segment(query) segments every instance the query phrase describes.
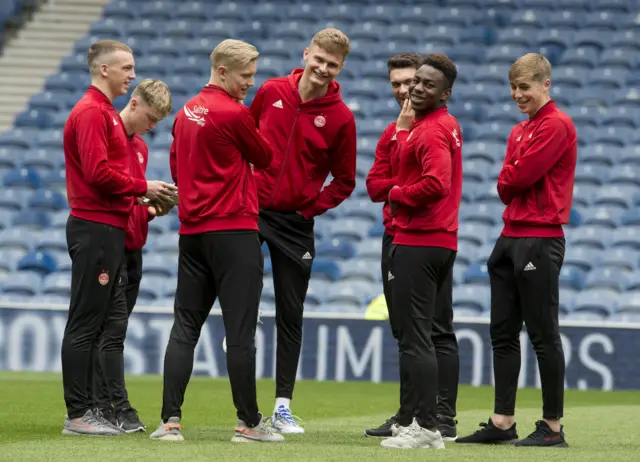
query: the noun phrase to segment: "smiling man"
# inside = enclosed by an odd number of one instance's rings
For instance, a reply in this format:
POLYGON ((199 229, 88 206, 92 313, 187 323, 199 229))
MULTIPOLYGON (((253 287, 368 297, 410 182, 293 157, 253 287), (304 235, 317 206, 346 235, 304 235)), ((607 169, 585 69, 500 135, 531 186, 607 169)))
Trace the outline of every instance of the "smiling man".
POLYGON ((457 76, 456 65, 443 54, 433 54, 424 59, 409 88, 410 101, 415 114, 413 126, 399 155, 397 185, 390 190, 389 199, 395 233, 392 250, 392 294, 399 341, 401 389, 400 404, 393 436, 380 442, 383 448, 444 448, 443 438, 437 427, 438 363, 432 335, 438 300, 444 297, 450 301, 445 308, 452 312, 451 297, 452 285, 450 281, 457 251, 458 215, 462 191, 462 141, 458 122, 448 112, 446 104, 457 76))
POLYGON ((274 160, 269 168, 254 170, 260 202, 260 238, 267 243, 270 251, 276 301, 277 346, 276 375, 276 399, 273 427, 283 433, 304 433, 303 429, 294 421, 290 408, 301 349, 303 308, 315 254, 314 233, 314 217, 336 207, 350 196, 355 187, 356 163, 356 130, 354 117, 350 109, 343 103, 339 84, 333 80, 340 73, 350 49, 349 38, 336 28, 318 31, 304 51, 305 69, 296 69, 287 77, 268 80, 256 94, 251 109, 262 135, 266 137, 276 149, 274 160), (331 183, 322 189, 329 174, 333 177, 331 183))
POLYGON ((87 383, 92 369, 94 345, 104 326, 105 321, 113 309, 113 300, 125 248, 125 229, 134 205, 134 197, 144 196, 152 200, 169 200, 176 188, 168 183, 137 178, 131 174, 129 141, 122 122, 112 103, 115 98, 126 94, 135 75, 132 49, 120 42, 106 40, 95 43, 89 48, 87 58, 92 84, 70 113, 63 131, 67 195, 71 210, 66 229, 69 253, 72 263, 70 306, 62 343, 61 354, 64 396, 68 414, 64 424, 63 435, 120 435, 120 431, 101 416, 92 412, 87 383))
POLYGON ((549 96, 551 65, 544 56, 532 52, 516 60, 509 72, 511 95, 521 112, 530 118, 514 127, 508 139, 505 158, 496 189, 506 207, 503 214, 504 228, 488 261, 488 269, 491 285, 491 333, 495 382, 494 415, 472 435, 459 439, 459 443, 502 443, 516 441, 515 404, 521 363, 520 334, 524 323, 538 360, 543 400, 542 419, 537 422, 535 431, 523 440, 516 442, 516 446, 567 447, 560 420, 563 416, 565 363, 559 328, 559 279, 565 252, 563 225, 569 222, 577 157, 577 135, 572 119, 559 109, 549 96))
MULTIPOLYGON (((383 222, 386 228, 382 240, 381 268, 384 294, 393 336, 398 339, 398 324, 393 304, 392 288, 394 276, 391 270, 391 250, 395 233, 388 198, 390 189, 398 183, 398 157, 415 119, 415 114, 409 98, 409 89, 417 71, 424 60, 424 56, 416 53, 401 53, 390 58, 387 64, 392 92, 401 109, 397 120, 391 123, 382 134, 377 145, 374 163, 367 177, 366 184, 369 195, 373 202, 384 202, 383 211, 383 222)), ((436 310, 433 322, 433 338, 438 364, 438 428, 444 440, 455 440, 457 435, 455 418, 459 376, 459 357, 457 340, 454 332, 451 294, 452 288, 443 287, 436 302, 436 310)), ((397 424, 397 413, 379 426, 365 430, 365 435, 372 437, 392 437, 392 427, 397 424)), ((454 279, 450 276, 446 282, 452 285, 454 279)), ((406 384, 401 380, 401 388, 406 384)))
POLYGON ((178 214, 180 221, 178 276, 174 308, 174 321, 165 355, 162 420, 151 439, 183 441, 181 421, 184 396, 192 373, 195 346, 216 299, 220 300, 227 344, 227 367, 237 419, 233 442, 276 442, 285 440, 282 435, 274 434, 268 424, 270 418, 259 413, 256 392, 256 359, 255 336, 262 285, 263 262, 258 233, 258 198, 251 167, 267 168, 273 159, 273 149, 258 131, 249 109, 240 103, 254 82, 258 52, 254 46, 243 41, 227 39, 221 42, 211 53, 211 79, 201 92, 186 103, 175 119, 170 159, 172 177, 180 189, 178 214))

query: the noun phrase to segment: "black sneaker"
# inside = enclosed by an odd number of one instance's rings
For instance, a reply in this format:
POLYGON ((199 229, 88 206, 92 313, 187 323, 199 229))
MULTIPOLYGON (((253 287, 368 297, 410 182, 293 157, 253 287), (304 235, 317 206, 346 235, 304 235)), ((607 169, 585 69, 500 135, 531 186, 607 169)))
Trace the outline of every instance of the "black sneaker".
POLYGON ((490 418, 487 423, 482 422, 479 425, 483 428, 466 437, 457 438, 455 442, 459 443, 490 444, 510 444, 515 442, 518 438, 516 430, 516 424, 514 423, 510 429, 503 430, 495 426, 490 418))
POLYGON ((438 415, 437 418, 437 429, 439 430, 444 441, 453 441, 457 439, 457 431, 456 429, 457 421, 449 417, 438 415))
POLYGON ((132 408, 127 408, 117 412, 117 419, 118 425, 125 433, 142 432, 146 432, 146 427, 140 420, 138 414, 136 410, 132 408))
POLYGON ((397 423, 397 414, 386 420, 383 424, 376 428, 367 429, 364 431, 365 435, 370 437, 385 438, 393 437, 391 427, 397 423))
POLYGON ((560 427, 560 432, 554 432, 545 421, 541 420, 536 422, 536 428, 534 432, 522 440, 516 442, 514 446, 523 447, 530 447, 534 446, 539 447, 559 447, 564 448, 568 447, 563 430, 563 426, 560 427))

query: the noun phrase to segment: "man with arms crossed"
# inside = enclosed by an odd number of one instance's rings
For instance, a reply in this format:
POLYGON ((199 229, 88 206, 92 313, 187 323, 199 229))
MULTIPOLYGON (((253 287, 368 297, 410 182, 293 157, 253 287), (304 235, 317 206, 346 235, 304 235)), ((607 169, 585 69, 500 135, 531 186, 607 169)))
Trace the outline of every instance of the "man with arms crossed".
MULTIPOLYGON (((383 288, 389 314, 389 319, 394 338, 398 339, 398 327, 394 317, 393 300, 391 289, 393 277, 390 254, 394 233, 388 198, 391 188, 397 184, 398 155, 411 129, 415 114, 411 106, 408 90, 417 70, 424 59, 422 55, 415 53, 401 53, 388 60, 389 77, 393 93, 401 108, 397 121, 390 124, 381 136, 377 146, 375 160, 367 178, 367 189, 373 202, 384 202, 383 211, 383 221, 386 229, 382 239, 382 253, 381 264, 383 288)), ((444 440, 454 440, 456 436, 456 406, 459 375, 459 363, 458 346, 453 326, 453 311, 447 308, 452 301, 447 296, 453 289, 441 291, 442 296, 436 301, 436 312, 433 322, 433 340, 437 356, 439 377, 438 388, 438 428, 444 440)), ((372 437, 392 437, 392 426, 397 423, 397 413, 378 427, 365 430, 365 435, 372 437)), ((452 283, 454 279, 450 278, 446 280, 452 283)))
MULTIPOLYGON (((155 217, 167 214, 173 208, 170 202, 155 202, 154 205, 135 205, 128 221, 125 239, 125 257, 122 262, 119 281, 114 298, 114 308, 108 315, 96 352, 99 357, 94 363, 93 389, 96 412, 101 413, 104 418, 127 433, 146 430, 136 411, 130 404, 124 378, 124 345, 129 317, 135 305, 142 275, 142 250, 148 237, 148 222, 155 217), (106 369, 119 371, 117 376, 106 376, 100 364, 114 364, 106 369)), ((133 177, 144 180, 148 159, 148 147, 142 137, 157 126, 158 122, 170 114, 172 106, 171 94, 166 84, 158 80, 146 79, 136 86, 127 105, 120 113, 121 118, 130 143, 131 155, 131 173, 133 177)))
POLYGON ((380 446, 388 448, 445 448, 442 436, 438 429, 437 408, 439 366, 432 336, 434 320, 446 313, 448 319, 452 318, 452 271, 457 251, 458 214, 462 192, 462 140, 458 122, 449 113, 446 105, 457 76, 456 65, 444 54, 434 54, 426 57, 417 71, 409 89, 410 101, 416 117, 398 160, 397 184, 390 189, 389 200, 395 233, 392 250, 392 293, 399 344, 400 360, 400 407, 392 437, 382 441, 380 446))
MULTIPOLYGON (((145 196, 151 200, 169 199, 177 188, 167 183, 134 178, 130 173, 130 147, 122 122, 112 103, 115 98, 127 93, 130 82, 135 78, 134 61, 131 49, 123 43, 107 40, 94 43, 88 50, 88 65, 92 78, 92 85, 74 107, 64 127, 63 138, 65 156, 67 193, 71 211, 67 226, 67 241, 72 264, 72 282, 70 307, 62 343, 61 354, 64 394, 67 412, 62 434, 79 435, 118 435, 122 433, 102 417, 91 410, 88 381, 92 369, 94 345, 114 305, 113 298, 125 247, 125 229, 134 204, 135 197, 145 196)), ((118 375, 119 371, 105 368, 105 374, 110 377, 118 375)))
POLYGON ((165 355, 162 422, 150 438, 160 440, 184 440, 180 423, 185 392, 192 372, 195 346, 215 300, 219 297, 226 334, 228 374, 238 422, 232 442, 277 442, 285 440, 282 435, 274 434, 269 426, 270 416, 264 417, 258 411, 256 392, 256 358, 255 337, 262 286, 263 260, 258 233, 258 198, 251 167, 267 168, 273 158, 273 151, 270 145, 259 133, 249 109, 241 104, 253 83, 259 53, 253 45, 237 40, 224 40, 211 53, 211 79, 201 92, 189 101, 177 115, 173 129, 174 140, 170 155, 171 174, 180 189, 179 204, 180 233, 178 277, 174 311, 174 321, 165 355))
POLYGON ((511 94, 521 113, 528 114, 529 119, 515 126, 508 139, 506 154, 497 187, 500 198, 506 206, 503 216, 504 228, 488 261, 491 289, 491 313, 490 330, 492 342, 495 383, 494 415, 474 434, 457 440, 461 443, 508 443, 518 439, 514 415, 521 360, 519 336, 524 322, 537 357, 541 380, 543 407, 542 420, 537 421, 535 431, 521 441, 515 441, 517 446, 567 447, 560 419, 563 415, 565 363, 558 322, 559 280, 565 249, 565 241, 562 225, 568 223, 572 201, 577 152, 577 137, 573 121, 555 105, 549 96, 551 65, 543 55, 531 53, 518 58, 509 71, 511 94))
POLYGON ((350 49, 349 38, 336 28, 318 31, 304 51, 305 69, 294 69, 289 76, 268 80, 259 90, 250 108, 261 132, 276 149, 274 160, 269 168, 254 170, 260 205, 260 237, 268 244, 271 257, 276 303, 277 346, 276 375, 276 400, 273 427, 283 433, 304 433, 304 429, 294 421, 290 408, 301 349, 303 308, 315 253, 314 236, 314 218, 341 203, 350 196, 355 187, 356 157, 356 130, 354 116, 342 100, 339 84, 333 80, 340 73, 350 49), (326 188, 322 188, 329 174, 334 177, 326 188))

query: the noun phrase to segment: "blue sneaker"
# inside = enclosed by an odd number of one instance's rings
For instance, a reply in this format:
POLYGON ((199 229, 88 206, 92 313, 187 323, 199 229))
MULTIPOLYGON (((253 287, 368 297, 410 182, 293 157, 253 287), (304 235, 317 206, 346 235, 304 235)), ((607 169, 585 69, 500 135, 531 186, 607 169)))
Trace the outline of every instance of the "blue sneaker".
POLYGON ((290 410, 281 404, 273 414, 272 426, 275 431, 284 434, 303 434, 304 430, 294 419, 296 418, 300 420, 298 417, 292 415, 290 410))

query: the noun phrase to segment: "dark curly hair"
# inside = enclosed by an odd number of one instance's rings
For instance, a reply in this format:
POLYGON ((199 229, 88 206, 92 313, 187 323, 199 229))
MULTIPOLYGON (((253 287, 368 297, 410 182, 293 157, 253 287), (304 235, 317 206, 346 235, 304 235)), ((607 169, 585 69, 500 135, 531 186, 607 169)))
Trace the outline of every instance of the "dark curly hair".
POLYGON ((441 71, 446 79, 448 85, 448 89, 452 89, 453 86, 457 77, 457 67, 453 61, 444 54, 438 53, 434 54, 431 54, 425 57, 421 64, 422 65, 427 65, 441 71))

